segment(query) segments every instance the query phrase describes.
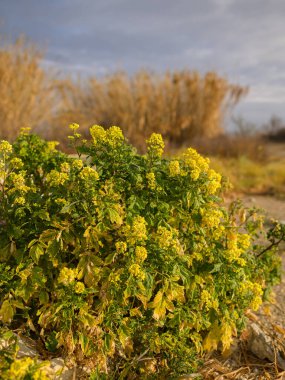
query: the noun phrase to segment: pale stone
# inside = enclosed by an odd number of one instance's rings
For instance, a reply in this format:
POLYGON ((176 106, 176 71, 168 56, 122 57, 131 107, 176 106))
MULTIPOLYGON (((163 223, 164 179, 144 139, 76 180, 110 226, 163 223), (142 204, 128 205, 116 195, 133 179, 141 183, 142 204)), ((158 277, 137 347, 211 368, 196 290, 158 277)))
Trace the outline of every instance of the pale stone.
POLYGON ((250 335, 248 341, 248 349, 255 355, 259 358, 263 360, 263 359, 267 359, 274 363, 277 359, 277 364, 279 368, 285 370, 285 361, 282 357, 279 352, 274 353, 274 343, 271 337, 266 334, 256 323, 251 323, 249 326, 250 331, 250 335))

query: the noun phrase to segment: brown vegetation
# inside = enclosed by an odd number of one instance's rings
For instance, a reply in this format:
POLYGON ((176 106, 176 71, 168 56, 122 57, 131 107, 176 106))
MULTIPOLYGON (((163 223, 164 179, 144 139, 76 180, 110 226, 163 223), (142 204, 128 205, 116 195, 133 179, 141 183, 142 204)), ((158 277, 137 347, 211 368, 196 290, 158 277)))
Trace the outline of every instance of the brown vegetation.
POLYGON ((21 127, 26 126, 33 128, 49 124, 51 122, 52 114, 55 110, 57 97, 54 80, 50 78, 48 73, 41 68, 40 61, 42 57, 42 53, 31 44, 27 44, 24 38, 19 38, 15 44, 7 45, 0 50, 0 138, 13 140, 21 127))
POLYGON ((64 133, 59 132, 71 122, 77 122, 81 124, 83 132, 88 133, 88 128, 93 124, 99 124, 103 126, 117 125, 122 127, 124 133, 134 145, 143 151, 145 139, 153 132, 162 133, 169 147, 176 148, 184 144, 189 145, 196 136, 208 138, 216 136, 221 133, 225 113, 231 109, 248 90, 242 86, 231 84, 224 78, 212 71, 202 76, 198 72, 185 70, 176 72, 169 72, 159 75, 142 70, 131 77, 121 71, 101 78, 93 77, 83 81, 64 78, 59 80, 42 69, 40 65, 42 53, 21 39, 14 44, 5 47, 0 50, 0 137, 12 140, 22 126, 36 127, 45 137, 62 141, 64 133))
POLYGON ((60 88, 64 105, 58 116, 62 124, 67 124, 76 119, 85 128, 89 127, 94 122, 103 126, 117 125, 122 126, 124 132, 131 142, 140 149, 144 149, 144 141, 154 131, 163 135, 168 145, 174 147, 189 143, 195 136, 206 137, 213 137, 222 132, 222 123, 226 110, 236 104, 247 90, 241 86, 229 84, 227 80, 212 72, 207 73, 204 77, 195 72, 185 71, 156 75, 142 70, 130 78, 126 73, 119 72, 101 79, 91 78, 83 84, 68 81, 60 88))

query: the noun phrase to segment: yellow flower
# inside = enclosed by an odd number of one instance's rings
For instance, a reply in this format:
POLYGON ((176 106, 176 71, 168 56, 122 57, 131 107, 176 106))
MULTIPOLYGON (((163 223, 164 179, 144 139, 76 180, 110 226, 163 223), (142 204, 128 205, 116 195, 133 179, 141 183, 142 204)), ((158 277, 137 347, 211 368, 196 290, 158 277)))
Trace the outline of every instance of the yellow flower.
POLYGON ((75 123, 73 123, 69 125, 69 127, 72 131, 76 131, 79 127, 79 124, 75 123))
POLYGON ((213 303, 212 297, 208 291, 204 289, 203 291, 202 289, 201 298, 201 304, 205 306, 208 311, 212 306, 212 302, 213 303))
POLYGON ((115 126, 113 126, 109 128, 107 134, 107 141, 110 146, 114 148, 119 145, 124 141, 124 137, 122 131, 119 127, 115 126))
POLYGON ((199 168, 198 167, 194 168, 192 171, 191 169, 190 175, 193 180, 194 181, 198 180, 199 177, 201 172, 199 168))
POLYGON ((180 166, 179 161, 175 160, 169 163, 169 168, 170 176, 176 176, 180 174, 180 166))
POLYGON ((24 358, 15 359, 12 363, 9 369, 5 374, 5 379, 15 379, 22 380, 27 378, 35 380, 48 380, 49 378, 45 369, 39 368, 46 364, 49 362, 37 363, 36 359, 28 357, 22 357, 24 358))
POLYGON ((71 164, 73 169, 78 170, 79 170, 83 167, 83 163, 82 160, 78 159, 74 159, 71 164))
POLYGON ((148 153, 158 157, 161 157, 163 153, 165 145, 162 137, 161 134, 153 133, 147 141, 146 140, 148 147, 148 153))
POLYGON ((259 308, 262 303, 262 299, 263 291, 262 286, 258 283, 254 283, 250 281, 246 280, 240 284, 240 286, 239 290, 242 295, 246 295, 251 294, 252 298, 251 302, 249 306, 251 309, 256 310, 259 308))
POLYGON ((140 280, 144 280, 145 279, 145 275, 141 268, 138 264, 132 264, 129 268, 128 270, 130 274, 137 278, 142 279, 140 280))
POLYGON ((23 163, 21 159, 17 158, 13 158, 10 162, 11 166, 16 169, 19 169, 23 167, 23 163))
POLYGON ((25 181, 24 175, 21 173, 17 174, 15 173, 11 173, 10 178, 11 182, 12 181, 14 188, 10 190, 10 193, 14 193, 15 191, 19 191, 23 193, 27 193, 30 189, 30 187, 26 186, 25 181))
POLYGON ((246 234, 239 234, 238 239, 239 244, 243 250, 245 250, 249 248, 251 244, 251 239, 250 235, 246 234))
POLYGON ((125 253, 127 250, 127 246, 126 242, 120 241, 119 241, 115 243, 116 251, 119 253, 125 253))
POLYGON ((220 174, 215 172, 213 169, 209 169, 207 173, 209 182, 206 185, 206 187, 208 194, 214 194, 220 187, 221 189, 221 176, 220 174))
POLYGON ((159 226, 157 230, 156 238, 159 248, 164 249, 173 249, 175 252, 179 254, 183 254, 183 250, 177 237, 179 232, 175 229, 168 230, 167 228, 160 226, 159 226))
POLYGON ((62 163, 60 168, 62 173, 69 173, 70 169, 70 167, 69 163, 65 162, 63 163, 62 163))
POLYGON ((146 174, 146 176, 148 183, 148 187, 152 190, 154 190, 156 187, 156 183, 155 174, 152 172, 150 172, 146 174))
POLYGON ((20 135, 28 135, 31 130, 31 128, 29 127, 22 127, 20 130, 20 135))
POLYGON ((55 141, 49 141, 48 140, 47 145, 49 151, 54 151, 57 145, 59 145, 59 142, 55 141))
POLYGON ((80 294, 84 292, 85 288, 84 283, 80 282, 76 282, 75 287, 75 292, 78 294, 80 294))
POLYGON ((14 204, 23 205, 27 202, 26 201, 24 197, 17 197, 14 202, 14 204))
POLYGON ((90 129, 90 133, 93 139, 94 146, 95 145, 97 145, 97 143, 101 143, 106 141, 106 132, 104 128, 98 125, 93 125, 90 129))
POLYGON ((1 152, 5 154, 13 152, 12 151, 12 145, 7 141, 3 140, 1 141, 0 142, 0 152, 1 152))
POLYGON ((47 174, 46 179, 48 183, 52 186, 57 186, 62 185, 67 181, 69 177, 67 173, 59 172, 56 170, 51 170, 51 172, 47 174))
POLYGON ((217 227, 220 225, 221 219, 223 216, 223 214, 221 210, 215 209, 200 209, 200 213, 202 217, 202 225, 206 227, 213 228, 217 227))
POLYGON ((137 246, 135 250, 135 254, 137 259, 138 259, 139 262, 142 262, 146 260, 147 256, 147 249, 146 251, 145 247, 139 246, 137 246))
POLYGON ((62 284, 67 286, 68 285, 75 281, 75 280, 77 276, 77 270, 65 267, 60 271, 58 279, 58 283, 62 283, 62 284))
POLYGON ((97 171, 94 169, 90 167, 84 167, 80 173, 79 172, 79 177, 84 180, 96 180, 96 182, 99 178, 99 175, 97 171))
POLYGON ((209 159, 207 158, 202 157, 196 150, 192 148, 188 148, 184 153, 182 157, 183 157, 184 163, 190 170, 190 174, 191 178, 195 181, 199 178, 201 173, 208 171, 209 163, 209 159))
POLYGON ((147 239, 147 235, 146 222, 144 218, 140 216, 136 216, 133 221, 132 226, 127 233, 127 240, 128 240, 130 244, 134 244, 138 242, 142 243, 143 242, 147 239))

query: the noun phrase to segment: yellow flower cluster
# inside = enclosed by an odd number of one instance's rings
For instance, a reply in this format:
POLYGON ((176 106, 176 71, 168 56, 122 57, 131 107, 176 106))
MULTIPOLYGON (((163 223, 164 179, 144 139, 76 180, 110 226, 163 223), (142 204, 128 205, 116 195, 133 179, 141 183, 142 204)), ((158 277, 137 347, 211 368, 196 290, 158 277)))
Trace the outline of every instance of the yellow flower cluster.
POLYGON ((205 227, 214 228, 219 226, 223 215, 222 211, 218 209, 202 209, 204 208, 200 209, 200 213, 202 217, 202 225, 205 227))
POLYGON ((69 177, 67 173, 56 171, 58 170, 51 170, 51 172, 47 174, 46 179, 47 182, 52 186, 57 186, 62 185, 67 181, 69 177))
POLYGON ((55 141, 48 141, 47 144, 48 151, 52 152, 52 150, 53 152, 58 144, 59 146, 59 142, 55 141))
POLYGON ((138 262, 142 262, 146 260, 147 256, 147 252, 146 248, 141 246, 137 246, 135 250, 135 254, 138 261, 138 262))
POLYGON ((146 178, 148 183, 148 188, 152 190, 155 190, 156 186, 156 181, 155 174, 152 172, 150 172, 146 174, 146 178))
POLYGON ((120 241, 119 241, 115 243, 116 251, 117 253, 121 253, 122 254, 126 252, 127 250, 127 246, 126 242, 120 241))
POLYGON ((9 190, 9 193, 13 193, 16 191, 18 191, 22 193, 26 193, 30 190, 30 186, 26 186, 25 181, 24 175, 22 173, 16 174, 18 173, 11 173, 10 178, 11 181, 13 185, 13 188, 9 190))
POLYGON ((24 379, 43 380, 47 380, 50 378, 47 374, 46 370, 39 368, 45 363, 37 364, 33 358, 27 357, 22 357, 24 358, 15 359, 12 363, 9 369, 5 374, 5 378, 8 379, 24 379))
POLYGON ((128 270, 130 274, 139 279, 144 280, 145 278, 145 273, 143 272, 141 267, 139 266, 141 265, 136 264, 132 264, 129 268, 128 270))
POLYGON ((77 281, 75 285, 75 289, 74 287, 76 293, 78 294, 82 294, 85 290, 85 287, 83 282, 77 281))
POLYGON ((207 310, 208 310, 211 308, 215 309, 216 311, 218 308, 219 304, 218 300, 214 299, 208 290, 204 289, 203 289, 201 293, 201 303, 202 307, 204 304, 207 310))
POLYGON ((161 135, 162 134, 152 133, 150 137, 146 142, 148 147, 148 153, 153 155, 157 157, 161 157, 164 151, 165 144, 161 135))
POLYGON ((28 135, 30 133, 31 129, 31 127, 22 127, 20 130, 20 135, 24 136, 22 135, 28 135))
POLYGON ((62 173, 69 173, 70 171, 70 167, 69 163, 65 162, 61 164, 60 169, 62 173))
POLYGON ((73 131, 75 132, 79 127, 79 124, 75 123, 73 123, 69 125, 69 128, 73 131))
POLYGON ((215 194, 218 189, 221 188, 221 175, 213 170, 214 169, 209 169, 207 173, 209 182, 206 185, 206 187, 208 194, 215 194))
POLYGON ((124 140, 124 137, 122 131, 119 127, 115 126, 110 127, 107 131, 102 127, 98 125, 95 125, 90 128, 90 133, 93 139, 93 142, 95 146, 99 143, 107 143, 110 147, 114 148, 121 144, 124 140))
POLYGON ((93 180, 97 181, 99 179, 99 175, 97 171, 94 169, 90 167, 84 167, 80 173, 79 172, 79 177, 83 180, 93 180))
POLYGON ((107 141, 110 146, 114 148, 119 145, 124 141, 124 136, 121 129, 120 128, 116 126, 113 126, 108 129, 107 137, 107 141))
POLYGON ((169 170, 170 176, 175 177, 173 176, 178 176, 180 173, 180 166, 179 161, 175 160, 171 161, 170 160, 169 166, 169 170))
POLYGON ((93 125, 90 129, 90 133, 93 139, 93 142, 95 146, 99 143, 105 142, 106 140, 106 130, 102 127, 98 125, 93 125))
POLYGON ((76 170, 80 170, 83 166, 83 164, 82 160, 78 159, 74 159, 71 164, 72 168, 76 170))
POLYGON ((15 169, 21 169, 23 167, 23 163, 21 159, 17 158, 13 158, 10 162, 10 165, 15 169))
POLYGON ((227 248, 226 255, 227 253, 227 258, 230 262, 233 261, 237 261, 242 267, 246 264, 245 260, 241 258, 240 257, 243 252, 250 247, 251 242, 250 240, 250 236, 247 234, 239 234, 233 231, 231 231, 227 233, 227 248))
POLYGON ((160 226, 159 226, 157 230, 156 236, 156 240, 158 244, 159 248, 168 250, 167 249, 171 248, 172 249, 176 252, 180 254, 183 254, 183 250, 177 237, 178 236, 178 232, 175 228, 170 230, 164 227, 160 226))
POLYGON ((17 197, 14 201, 14 204, 20 205, 24 205, 26 202, 25 198, 20 196, 21 197, 17 197))
POLYGON ((253 298, 251 302, 249 307, 253 310, 258 310, 258 309, 262 303, 262 299, 263 291, 261 284, 257 283, 254 283, 250 281, 245 281, 241 283, 239 290, 240 292, 243 296, 249 293, 253 293, 253 298))
POLYGON ((68 285, 75 281, 76 278, 78 273, 77 274, 77 270, 65 267, 60 271, 58 279, 59 284, 60 283, 67 286, 68 285))
POLYGON ((238 240, 240 247, 244 250, 248 249, 251 245, 251 239, 250 235, 243 233, 245 234, 239 234, 238 236, 238 240))
POLYGON ((7 154, 12 152, 12 145, 7 141, 3 140, 1 141, 0 142, 0 153, 7 154))
POLYGON ((195 181, 199 179, 201 173, 208 171, 209 167, 209 159, 207 158, 202 157, 196 150, 192 148, 188 148, 184 154, 183 155, 184 162, 186 166, 190 168, 191 172, 190 173, 191 178, 195 181))
POLYGON ((143 216, 136 216, 133 221, 131 229, 130 227, 126 232, 128 242, 131 244, 140 243, 144 242, 147 238, 147 233, 146 222, 143 216))

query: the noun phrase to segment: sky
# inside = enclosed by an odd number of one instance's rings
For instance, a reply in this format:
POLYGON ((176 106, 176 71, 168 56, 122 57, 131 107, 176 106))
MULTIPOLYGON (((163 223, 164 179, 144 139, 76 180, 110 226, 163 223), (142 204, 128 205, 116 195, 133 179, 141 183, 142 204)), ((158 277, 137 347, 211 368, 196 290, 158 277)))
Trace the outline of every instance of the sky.
POLYGON ((249 93, 235 110, 234 114, 256 124, 265 123, 273 114, 285 119, 285 0, 50 0, 0 0, 0 35, 14 40, 22 33, 41 47, 45 47, 46 53, 43 63, 45 67, 54 67, 64 73, 87 75, 103 75, 119 69, 132 73, 143 67, 158 72, 168 70, 193 69, 203 73, 213 70, 233 83, 250 86, 249 93))

